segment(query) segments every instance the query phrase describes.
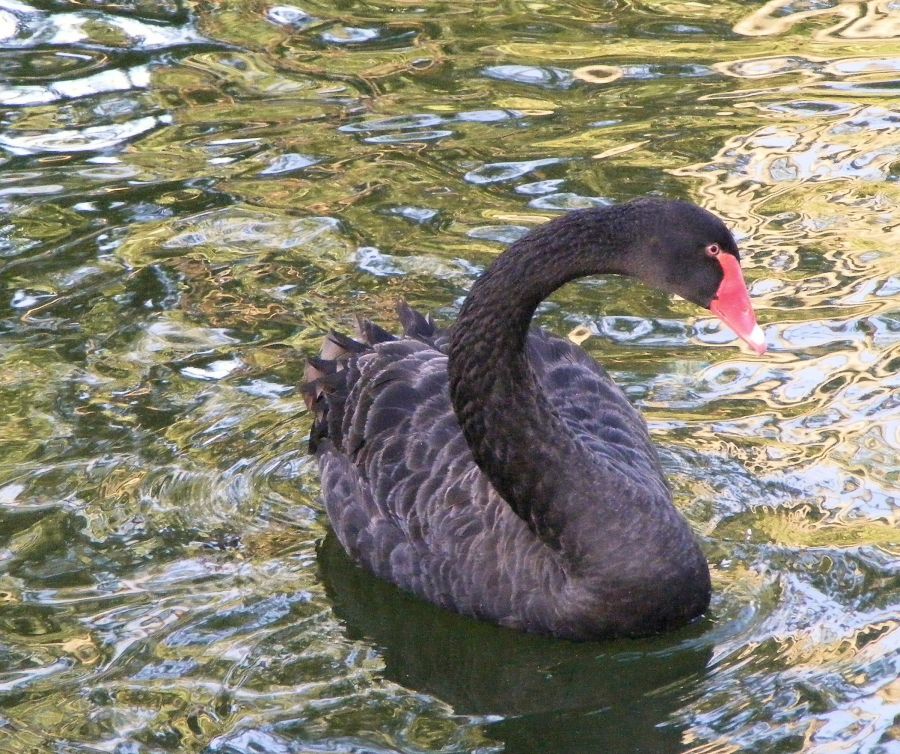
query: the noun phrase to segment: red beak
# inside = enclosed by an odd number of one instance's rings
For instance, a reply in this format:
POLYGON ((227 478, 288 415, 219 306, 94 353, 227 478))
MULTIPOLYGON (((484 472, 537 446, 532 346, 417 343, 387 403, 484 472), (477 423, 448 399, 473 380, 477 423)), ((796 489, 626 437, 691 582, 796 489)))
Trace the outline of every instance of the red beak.
POLYGON ((725 323, 758 354, 763 354, 766 350, 764 333, 757 323, 738 260, 729 253, 720 253, 717 258, 723 269, 724 277, 710 306, 710 310, 725 323))

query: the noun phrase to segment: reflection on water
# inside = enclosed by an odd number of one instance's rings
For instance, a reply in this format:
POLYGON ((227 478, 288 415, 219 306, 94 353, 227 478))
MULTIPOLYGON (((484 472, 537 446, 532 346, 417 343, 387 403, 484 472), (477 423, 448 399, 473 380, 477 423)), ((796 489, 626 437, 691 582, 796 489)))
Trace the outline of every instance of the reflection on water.
POLYGON ((694 626, 677 637, 626 643, 574 644, 514 633, 457 616, 416 600, 366 574, 350 562, 331 535, 319 550, 323 581, 336 613, 351 635, 375 642, 384 662, 384 676, 404 686, 425 691, 452 705, 456 712, 484 716, 488 735, 504 743, 504 752, 598 751, 616 740, 628 741, 635 751, 677 751, 685 726, 672 718, 706 674, 714 643, 694 626))
POLYGON ((226 2, 0 2, 0 697, 0 751, 153 752, 427 751, 890 752, 899 747, 900 675, 898 453, 900 446, 900 300, 897 77, 900 12, 894 2, 698 2, 370 4, 226 2), (499 249, 558 212, 650 193, 691 198, 727 218, 740 238, 750 285, 771 352, 763 359, 746 355, 717 323, 691 305, 614 279, 586 281, 563 290, 543 307, 546 324, 579 340, 611 369, 650 420, 679 504, 704 540, 717 588, 709 617, 688 631, 650 641, 588 646, 536 640, 443 614, 376 583, 348 565, 328 542, 296 381, 322 333, 362 312, 388 325, 398 296, 452 319, 468 285, 499 249))

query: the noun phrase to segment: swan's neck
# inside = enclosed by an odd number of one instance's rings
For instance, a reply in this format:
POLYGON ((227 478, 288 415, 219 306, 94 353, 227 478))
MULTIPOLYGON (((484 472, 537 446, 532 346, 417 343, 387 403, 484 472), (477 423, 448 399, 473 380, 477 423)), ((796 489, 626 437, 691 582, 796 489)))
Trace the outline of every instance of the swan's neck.
POLYGON ((451 395, 455 411, 476 462, 505 500, 548 544, 557 545, 562 527, 571 526, 575 518, 567 503, 580 496, 588 497, 600 484, 616 482, 597 478, 603 471, 570 431, 541 390, 527 357, 526 342, 530 323, 538 304, 555 290, 574 278, 607 272, 628 272, 626 240, 616 236, 617 207, 602 213, 574 213, 539 228, 504 252, 474 285, 463 306, 451 336, 449 372, 451 395))

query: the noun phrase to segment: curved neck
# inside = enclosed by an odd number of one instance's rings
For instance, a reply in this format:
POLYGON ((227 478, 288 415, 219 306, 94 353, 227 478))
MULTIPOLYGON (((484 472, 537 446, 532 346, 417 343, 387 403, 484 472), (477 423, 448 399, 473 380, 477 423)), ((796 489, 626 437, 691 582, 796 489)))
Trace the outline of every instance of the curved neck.
POLYGON ((573 526, 572 514, 561 501, 578 495, 581 487, 589 495, 590 485, 605 473, 566 426, 540 388, 526 354, 527 333, 536 308, 552 292, 574 278, 601 273, 632 273, 628 263, 630 234, 619 229, 628 228, 629 204, 571 213, 533 231, 504 252, 474 284, 451 334, 449 349, 449 382, 454 409, 476 462, 500 494, 546 543, 557 546, 563 526, 573 526))

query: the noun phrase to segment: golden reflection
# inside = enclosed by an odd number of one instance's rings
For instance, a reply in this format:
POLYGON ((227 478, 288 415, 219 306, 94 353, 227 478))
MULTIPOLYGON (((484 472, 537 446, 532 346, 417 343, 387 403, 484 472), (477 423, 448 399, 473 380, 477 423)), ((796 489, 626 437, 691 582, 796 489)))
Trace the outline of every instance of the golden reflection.
POLYGON ((720 524, 717 529, 717 535, 728 539, 749 539, 800 548, 873 546, 893 550, 900 548, 900 511, 886 512, 884 520, 853 517, 838 509, 830 512, 809 504, 802 504, 792 508, 758 510, 754 515, 740 516, 731 522, 720 524))
POLYGON ((495 100, 494 104, 498 107, 521 112, 527 115, 534 116, 551 115, 558 109, 559 105, 551 100, 531 97, 502 97, 495 100))
MULTIPOLYGON (((682 754, 735 754, 741 751, 742 747, 723 738, 713 741, 697 745, 685 750, 682 754)), ((686 731, 683 735, 683 743, 686 745, 692 745, 698 738, 690 731, 686 731)))
MULTIPOLYGON (((46 751, 47 740, 64 739, 68 736, 77 735, 79 727, 84 725, 92 705, 85 694, 76 693, 64 694, 36 694, 28 695, 25 700, 9 705, 4 711, 10 722, 3 726, 3 733, 11 735, 15 747, 5 750, 10 754, 21 754, 25 752, 46 751), (31 747, 25 749, 17 747, 31 741, 31 747), (21 725, 20 720, 28 721, 29 725, 21 725), (32 732, 40 733, 38 737, 32 738, 32 732)), ((0 734, 0 746, 5 738, 0 734)))
POLYGON ((578 326, 569 332, 566 337, 572 342, 578 345, 580 345, 590 338, 593 334, 589 328, 584 326, 578 326))
MULTIPOLYGON (((804 112, 801 102, 792 114, 789 100, 788 107, 778 109, 778 122, 729 139, 709 162, 674 170, 674 174, 697 179, 699 191, 710 207, 734 220, 748 237, 771 236, 773 231, 764 224, 775 225, 767 216, 782 208, 816 214, 791 220, 793 227, 802 224, 804 231, 824 235, 834 234, 838 221, 845 232, 848 219, 859 234, 851 234, 856 246, 869 242, 880 246, 887 233, 897 233, 896 221, 885 211, 872 217, 872 211, 889 205, 900 193, 895 184, 885 182, 900 153, 895 135, 884 119, 890 116, 888 111, 877 106, 856 106, 830 117, 827 111, 820 117, 804 112), (881 182, 874 191, 864 185, 874 181, 881 182), (834 201, 841 205, 839 217, 835 211, 834 201)), ((775 106, 751 105, 762 112, 774 112, 775 106)))
POLYGON ((849 626, 835 627, 826 627, 819 625, 801 628, 796 628, 775 639, 779 661, 791 667, 800 668, 806 667, 813 668, 834 663, 847 664, 863 659, 862 655, 879 644, 878 650, 882 651, 891 646, 900 638, 900 624, 896 621, 885 621, 865 625, 857 628, 849 626))
POLYGON ((72 657, 79 663, 83 665, 94 665, 100 662, 102 658, 102 653, 93 636, 86 634, 85 635, 72 638, 60 643, 59 647, 61 651, 67 655, 72 657))
MULTIPOLYGON (((831 544, 880 546, 897 550, 897 515, 884 511, 896 481, 885 475, 898 451, 896 423, 879 409, 894 390, 891 376, 877 365, 890 363, 899 348, 872 336, 886 326, 881 317, 894 308, 896 296, 873 296, 872 292, 889 287, 900 261, 896 244, 888 242, 898 225, 888 208, 900 198, 895 185, 879 182, 888 172, 898 152, 890 128, 879 128, 879 109, 858 107, 788 125, 770 126, 730 139, 711 161, 676 173, 693 176, 706 205, 731 218, 746 236, 762 322, 777 330, 787 359, 776 384, 750 376, 745 382, 745 397, 767 405, 767 441, 749 467, 759 472, 775 469, 795 474, 799 468, 828 468, 833 475, 858 474, 863 481, 860 489, 844 497, 848 506, 866 506, 883 520, 845 520, 834 510, 827 527, 804 528, 811 520, 807 511, 784 526, 769 514, 756 523, 760 534, 793 546, 812 547, 831 544), (780 284, 771 287, 764 266, 775 263, 780 284), (817 353, 836 340, 844 340, 842 349, 817 353), (823 329, 821 317, 834 317, 823 329), (871 452, 872 438, 879 438, 871 452)), ((716 433, 699 430, 708 442, 717 443, 716 433)))
MULTIPOLYGON (((860 55, 859 46, 848 40, 829 37, 798 38, 789 36, 750 35, 725 43, 716 39, 701 42, 676 39, 666 41, 663 55, 659 40, 628 37, 617 37, 613 48, 606 42, 587 43, 583 42, 564 43, 546 42, 509 42, 489 49, 503 58, 520 61, 554 61, 565 65, 586 60, 585 66, 608 65, 624 60, 633 61, 664 60, 668 63, 696 63, 711 64, 738 59, 762 58, 767 56, 818 55, 832 59, 860 55)), ((896 54, 896 50, 890 46, 886 52, 896 54)))
MULTIPOLYGON (((116 500, 121 505, 125 505, 134 500, 146 478, 147 472, 124 468, 117 468, 110 471, 100 482, 99 492, 104 499, 116 500)), ((137 391, 132 391, 126 396, 121 397, 128 400, 137 397, 137 391)))
POLYGON ((878 693, 886 703, 900 707, 900 677, 880 689, 878 693))
POLYGON ((617 80, 623 76, 623 70, 617 66, 601 65, 597 64, 576 68, 573 72, 574 78, 592 84, 603 84, 610 83, 617 80))
POLYGON ((733 29, 739 34, 750 36, 774 36, 789 33, 796 25, 805 24, 812 20, 830 22, 829 26, 817 29, 813 34, 813 39, 820 40, 839 38, 859 40, 881 40, 896 39, 900 34, 900 17, 892 0, 870 0, 866 2, 849 2, 845 0, 832 5, 806 10, 795 10, 793 6, 799 5, 793 0, 771 0, 764 5, 736 23, 733 29))
POLYGON ((592 159, 599 160, 618 156, 641 148, 648 144, 648 140, 641 140, 615 146, 596 154, 592 155, 592 159))

